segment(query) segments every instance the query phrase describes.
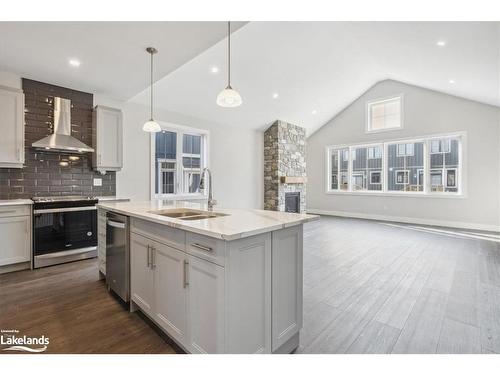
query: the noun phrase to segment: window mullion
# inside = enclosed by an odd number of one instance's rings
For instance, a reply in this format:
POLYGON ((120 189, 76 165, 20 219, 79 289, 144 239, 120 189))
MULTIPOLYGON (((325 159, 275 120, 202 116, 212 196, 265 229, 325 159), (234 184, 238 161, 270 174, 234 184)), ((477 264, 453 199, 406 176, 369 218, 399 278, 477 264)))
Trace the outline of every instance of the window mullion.
POLYGON ((353 165, 352 151, 353 147, 351 146, 349 147, 348 148, 348 191, 351 192, 352 192, 352 173, 353 165))

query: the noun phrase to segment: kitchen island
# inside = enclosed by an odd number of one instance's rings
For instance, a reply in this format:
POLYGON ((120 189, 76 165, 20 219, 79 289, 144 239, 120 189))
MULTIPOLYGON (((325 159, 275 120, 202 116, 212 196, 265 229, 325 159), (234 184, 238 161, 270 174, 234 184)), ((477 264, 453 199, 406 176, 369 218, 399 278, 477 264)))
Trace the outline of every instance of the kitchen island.
MULTIPOLYGON (((256 210, 216 208, 210 212, 204 203, 161 201, 98 203, 99 219, 105 218, 108 211, 129 217, 130 279, 131 311, 140 310, 189 353, 290 353, 298 347, 300 330, 302 326, 302 245, 303 223, 318 218, 312 215, 256 210)), ((101 238, 103 227, 100 222, 99 229, 101 238)))

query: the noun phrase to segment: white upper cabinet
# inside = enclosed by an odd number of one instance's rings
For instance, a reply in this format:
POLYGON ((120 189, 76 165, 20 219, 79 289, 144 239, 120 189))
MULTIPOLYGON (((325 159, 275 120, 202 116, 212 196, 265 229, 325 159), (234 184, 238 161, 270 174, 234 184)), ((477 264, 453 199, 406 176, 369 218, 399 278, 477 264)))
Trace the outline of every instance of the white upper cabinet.
POLYGON ((95 150, 93 157, 93 168, 101 172, 110 171, 120 171, 123 165, 122 159, 123 149, 123 118, 121 110, 103 106, 95 106, 93 116, 93 143, 95 150))
POLYGON ((21 90, 10 88, 0 86, 0 167, 9 168, 22 168, 24 163, 24 95, 21 90))

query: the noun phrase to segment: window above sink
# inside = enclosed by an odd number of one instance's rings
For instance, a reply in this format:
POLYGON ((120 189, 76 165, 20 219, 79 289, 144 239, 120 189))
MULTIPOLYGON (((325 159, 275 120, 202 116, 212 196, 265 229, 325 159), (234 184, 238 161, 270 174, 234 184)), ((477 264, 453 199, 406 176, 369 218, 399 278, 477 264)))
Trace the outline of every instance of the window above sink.
POLYGON ((151 134, 151 197, 158 199, 206 199, 204 192, 198 190, 202 170, 208 166, 209 131, 163 122, 159 122, 163 131, 151 134))

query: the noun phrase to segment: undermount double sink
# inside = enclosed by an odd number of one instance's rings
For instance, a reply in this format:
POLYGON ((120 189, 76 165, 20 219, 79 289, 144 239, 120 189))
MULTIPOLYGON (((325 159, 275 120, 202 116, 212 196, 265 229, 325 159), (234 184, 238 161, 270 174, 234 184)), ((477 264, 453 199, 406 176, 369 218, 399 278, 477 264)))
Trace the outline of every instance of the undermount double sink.
POLYGON ((150 213, 162 216, 184 220, 189 220, 189 221, 206 219, 220 217, 224 216, 228 216, 228 214, 221 213, 209 211, 199 210, 184 208, 180 208, 176 209, 169 209, 150 211, 148 212, 150 213))

